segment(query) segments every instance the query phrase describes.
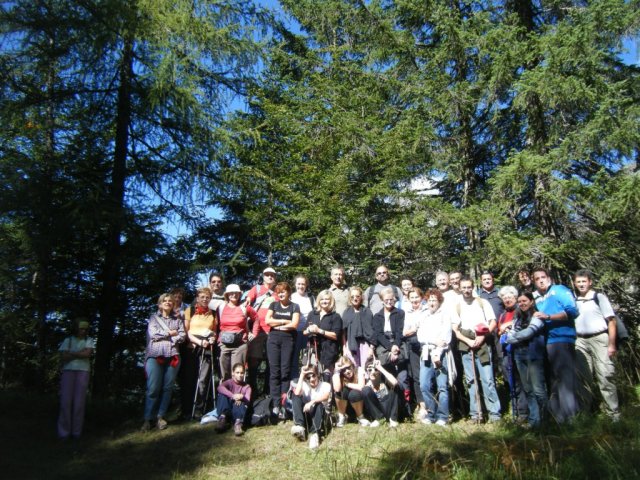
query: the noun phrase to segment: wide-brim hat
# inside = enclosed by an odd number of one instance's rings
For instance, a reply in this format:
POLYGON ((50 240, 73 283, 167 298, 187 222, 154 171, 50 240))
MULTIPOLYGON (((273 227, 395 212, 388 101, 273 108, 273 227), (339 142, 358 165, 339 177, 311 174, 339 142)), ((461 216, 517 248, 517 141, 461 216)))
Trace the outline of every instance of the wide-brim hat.
POLYGON ((268 267, 262 271, 263 274, 270 273, 276 274, 277 273, 273 268, 269 267, 268 267))
POLYGON ((231 293, 238 293, 242 294, 242 290, 240 289, 239 285, 235 284, 228 284, 223 295, 226 300, 228 296, 231 293))

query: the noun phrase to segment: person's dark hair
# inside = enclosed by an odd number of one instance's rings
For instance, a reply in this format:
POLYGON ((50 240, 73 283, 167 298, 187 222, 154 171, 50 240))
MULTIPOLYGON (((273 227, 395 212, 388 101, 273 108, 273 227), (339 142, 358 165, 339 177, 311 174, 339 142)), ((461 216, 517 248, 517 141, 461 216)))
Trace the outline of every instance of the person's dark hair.
POLYGON ((275 292, 277 294, 281 292, 285 291, 291 294, 292 290, 290 285, 286 282, 281 282, 276 285, 275 292))
POLYGON ((493 279, 494 277, 494 273, 490 270, 484 270, 481 272, 481 276, 486 275, 490 275, 493 279))
POLYGON ((585 277, 591 281, 593 281, 593 275, 591 271, 587 269, 580 269, 575 272, 574 276, 574 280, 578 277, 585 277))
POLYGON ((222 275, 218 272, 216 271, 214 271, 210 273, 209 277, 209 281, 210 283, 213 277, 217 277, 223 280, 223 279, 222 275))
POLYGON ((180 287, 176 287, 172 289, 171 289, 169 293, 172 295, 177 295, 177 294, 181 295, 184 298, 186 294, 186 290, 184 288, 180 287))
POLYGON ((475 283, 474 283, 473 279, 469 276, 467 275, 463 275, 460 280, 460 284, 461 283, 465 281, 470 281, 473 287, 475 283))
POLYGON ((424 294, 423 294, 422 290, 418 287, 414 286, 409 290, 409 294, 414 293, 416 293, 419 297, 423 297, 424 294))
POLYGON ((519 274, 521 273, 525 273, 529 275, 530 275, 530 272, 528 268, 524 267, 522 267, 515 273, 519 274))
POLYGON ((549 270, 544 267, 538 266, 540 267, 534 267, 531 272, 531 276, 533 277, 533 275, 537 272, 544 272, 547 277, 551 278, 551 274, 550 274, 549 270))
POLYGON ((245 369, 244 364, 240 362, 236 362, 232 367, 232 372, 234 371, 239 367, 243 369, 243 372, 245 369))
POLYGON ((444 298, 440 290, 436 288, 432 288, 432 289, 427 290, 424 295, 424 299, 427 300, 432 296, 436 297, 436 298, 440 304, 442 304, 444 300, 444 298))
POLYGON ((522 290, 518 292, 518 297, 523 296, 527 297, 530 300, 535 304, 535 300, 532 292, 526 290, 522 290))

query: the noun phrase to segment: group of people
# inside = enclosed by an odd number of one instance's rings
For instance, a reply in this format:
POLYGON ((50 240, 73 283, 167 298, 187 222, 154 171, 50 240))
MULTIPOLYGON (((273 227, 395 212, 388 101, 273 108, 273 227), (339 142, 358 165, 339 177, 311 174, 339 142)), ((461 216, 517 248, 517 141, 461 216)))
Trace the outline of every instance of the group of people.
POLYGON ((265 382, 271 403, 270 412, 274 419, 293 418, 292 435, 300 439, 309 438, 309 447, 317 448, 333 405, 337 411, 335 427, 343 427, 350 419, 363 426, 376 427, 383 423, 393 428, 404 418, 416 417, 420 423, 446 426, 450 421, 450 394, 462 369, 469 400, 469 416, 476 421, 498 422, 503 412, 495 379, 499 371, 509 387, 513 415, 530 426, 537 427, 550 415, 559 423, 570 420, 581 409, 589 410, 593 399, 592 376, 594 372, 606 412, 615 421, 619 416, 617 393, 613 381, 616 332, 615 314, 605 294, 594 291, 592 273, 582 269, 574 274, 577 298, 568 287, 553 283, 548 271, 542 268, 519 272, 520 287, 507 286, 497 289, 491 272, 483 272, 477 290, 472 279, 457 272, 436 274, 436 287, 423 291, 409 278, 401 278, 400 287, 391 285, 388 267, 381 265, 376 269, 376 283, 366 289, 345 286, 345 272, 340 266, 331 270, 331 286, 314 296, 308 292, 309 281, 303 274, 295 277, 292 284, 277 281, 274 268, 265 268, 262 283, 251 288, 244 296, 238 285, 223 287, 221 275, 211 274, 209 286, 198 289, 195 304, 184 309, 181 289, 159 296, 158 311, 149 319, 145 360, 147 388, 143 429, 167 427, 165 418, 175 380, 180 368, 183 414, 189 418, 199 418, 215 401, 219 432, 232 426, 235 435, 242 435, 252 401, 258 394, 259 365, 266 363, 265 382), (217 386, 212 372, 219 371, 220 380, 217 386))

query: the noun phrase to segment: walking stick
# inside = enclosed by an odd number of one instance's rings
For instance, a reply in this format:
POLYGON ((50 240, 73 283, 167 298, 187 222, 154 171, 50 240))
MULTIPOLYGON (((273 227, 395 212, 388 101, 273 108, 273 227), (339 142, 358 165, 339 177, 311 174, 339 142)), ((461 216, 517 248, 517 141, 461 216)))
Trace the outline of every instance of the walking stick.
POLYGON ((211 372, 210 381, 212 389, 213 401, 213 408, 215 409, 217 405, 217 400, 215 384, 215 380, 214 357, 214 345, 210 343, 209 347, 211 352, 211 372))
POLYGON ((200 376, 202 367, 204 360, 204 349, 201 348, 201 355, 198 372, 197 378, 197 383, 195 389, 194 397, 193 401, 192 412, 191 418, 193 419, 195 416, 196 403, 198 396, 199 392, 200 380, 200 376))

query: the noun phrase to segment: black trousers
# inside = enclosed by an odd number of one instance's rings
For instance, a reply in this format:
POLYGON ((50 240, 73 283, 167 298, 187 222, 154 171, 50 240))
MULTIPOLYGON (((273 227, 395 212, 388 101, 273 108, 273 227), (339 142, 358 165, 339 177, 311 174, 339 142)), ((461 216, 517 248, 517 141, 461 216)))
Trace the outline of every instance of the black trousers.
POLYGON ((377 420, 384 419, 397 421, 398 417, 398 394, 396 389, 390 390, 388 395, 381 400, 377 396, 374 390, 370 386, 365 386, 362 391, 364 402, 365 410, 373 420, 377 420))
POLYGON ((310 412, 306 413, 303 410, 305 402, 301 395, 292 395, 292 404, 294 424, 297 425, 304 426, 307 430, 311 434, 320 432, 323 425, 325 413, 325 408, 323 403, 315 403, 310 412))
POLYGON ((270 387, 270 393, 273 402, 279 401, 282 393, 286 393, 289 389, 291 377, 292 356, 295 343, 295 332, 276 331, 272 330, 268 335, 267 344, 267 355, 270 371, 270 377, 269 381, 270 387))

